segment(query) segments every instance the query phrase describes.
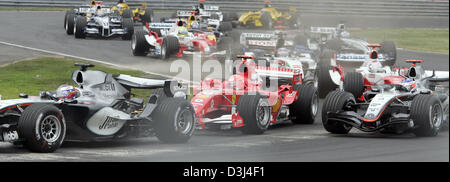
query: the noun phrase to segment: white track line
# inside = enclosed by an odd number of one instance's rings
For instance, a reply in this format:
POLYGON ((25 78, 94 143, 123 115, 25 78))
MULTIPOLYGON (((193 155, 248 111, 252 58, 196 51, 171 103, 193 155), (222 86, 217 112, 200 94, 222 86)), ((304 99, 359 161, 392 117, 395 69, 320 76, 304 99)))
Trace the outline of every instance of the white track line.
POLYGON ((179 80, 193 84, 193 82, 182 78, 178 78, 168 75, 152 72, 140 70, 133 67, 131 67, 120 65, 115 64, 99 60, 88 58, 77 56, 67 54, 59 52, 46 50, 20 45, 2 41, 0 41, 0 44, 16 47, 35 51, 42 52, 55 55, 83 60, 93 62, 99 63, 119 68, 131 69, 132 70, 137 70, 145 72, 145 73, 154 75, 171 79, 175 79, 179 80))

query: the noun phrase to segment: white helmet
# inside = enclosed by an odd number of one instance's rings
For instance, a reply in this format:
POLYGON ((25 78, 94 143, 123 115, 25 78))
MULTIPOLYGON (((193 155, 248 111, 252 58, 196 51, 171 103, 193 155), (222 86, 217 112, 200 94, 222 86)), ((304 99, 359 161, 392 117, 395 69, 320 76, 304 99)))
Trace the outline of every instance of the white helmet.
POLYGON ((66 84, 59 86, 56 92, 56 96, 59 100, 68 101, 72 101, 77 98, 81 95, 79 90, 75 87, 66 84))

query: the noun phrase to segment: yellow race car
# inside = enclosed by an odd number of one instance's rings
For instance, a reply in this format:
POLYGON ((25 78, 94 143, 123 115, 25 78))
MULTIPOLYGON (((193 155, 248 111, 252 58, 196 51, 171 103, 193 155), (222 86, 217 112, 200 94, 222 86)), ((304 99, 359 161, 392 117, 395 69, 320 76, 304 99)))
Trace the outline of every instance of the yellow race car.
POLYGON ((131 9, 125 2, 124 0, 119 0, 118 4, 112 7, 111 9, 112 11, 116 11, 125 18, 129 18, 132 17, 135 23, 136 22, 140 22, 144 24, 148 22, 152 22, 153 18, 153 13, 152 9, 148 8, 146 2, 142 2, 141 7, 135 9, 131 9))
POLYGON ((265 1, 265 6, 262 10, 258 11, 250 11, 241 15, 238 21, 241 26, 250 27, 262 27, 267 29, 274 28, 278 26, 285 26, 291 28, 297 28, 301 25, 299 19, 296 14, 296 8, 289 8, 289 11, 281 12, 274 8, 270 6, 271 1, 265 1))

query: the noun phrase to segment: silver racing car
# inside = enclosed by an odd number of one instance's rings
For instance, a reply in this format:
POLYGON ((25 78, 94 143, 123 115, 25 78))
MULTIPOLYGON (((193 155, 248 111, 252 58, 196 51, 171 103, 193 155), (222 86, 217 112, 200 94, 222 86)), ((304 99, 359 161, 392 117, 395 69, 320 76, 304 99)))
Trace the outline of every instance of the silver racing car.
MULTIPOLYGON (((385 76, 381 79, 382 83, 372 85, 363 93, 362 100, 358 101, 353 94, 345 91, 334 91, 328 94, 324 102, 322 110, 322 119, 324 128, 329 132, 337 134, 347 134, 353 127, 366 132, 380 131, 386 133, 393 133, 398 134, 410 131, 419 136, 436 136, 442 127, 448 127, 449 118, 448 113, 449 101, 448 88, 448 84, 441 84, 449 81, 449 73, 445 71, 426 71, 421 67, 422 60, 406 60, 413 65, 403 75, 399 69, 398 75, 391 75, 385 76)), ((365 84, 356 84, 356 81, 354 86, 360 87, 364 91, 365 84)))
POLYGON ((33 152, 53 152, 59 148, 64 141, 101 141, 119 139, 130 137, 142 137, 155 135, 161 141, 171 143, 183 143, 188 141, 193 134, 195 122, 195 115, 192 105, 186 99, 187 86, 171 80, 158 80, 134 77, 127 75, 114 75, 99 71, 86 70, 94 65, 85 64, 76 64, 82 68, 74 72, 72 78, 78 86, 63 85, 56 91, 43 91, 37 96, 20 95, 21 99, 0 100, 0 141, 22 144, 33 152), (148 99, 134 98, 131 89, 154 89, 148 99))

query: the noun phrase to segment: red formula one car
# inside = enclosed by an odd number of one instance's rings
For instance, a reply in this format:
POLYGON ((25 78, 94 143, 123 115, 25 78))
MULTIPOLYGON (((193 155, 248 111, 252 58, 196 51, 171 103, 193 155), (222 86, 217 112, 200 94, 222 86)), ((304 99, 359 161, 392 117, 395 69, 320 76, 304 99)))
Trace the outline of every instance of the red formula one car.
POLYGON ((236 57, 243 59, 242 60, 235 75, 230 76, 228 80, 224 81, 209 79, 202 81, 200 86, 194 87, 194 96, 191 102, 194 107, 198 122, 202 129, 209 128, 217 128, 217 126, 223 126, 235 128, 240 128, 243 133, 248 134, 261 134, 265 132, 270 124, 290 120, 294 123, 299 124, 311 124, 314 122, 318 109, 319 102, 317 89, 311 84, 302 84, 301 73, 291 69, 281 68, 276 68, 276 64, 269 66, 255 64, 254 57, 241 55, 236 57), (265 80, 276 80, 275 86, 267 87, 267 84, 261 77, 259 73, 271 71, 276 75, 282 75, 288 73, 292 76, 289 83, 278 78, 270 78, 265 80), (279 86, 278 82, 283 82, 279 86))

